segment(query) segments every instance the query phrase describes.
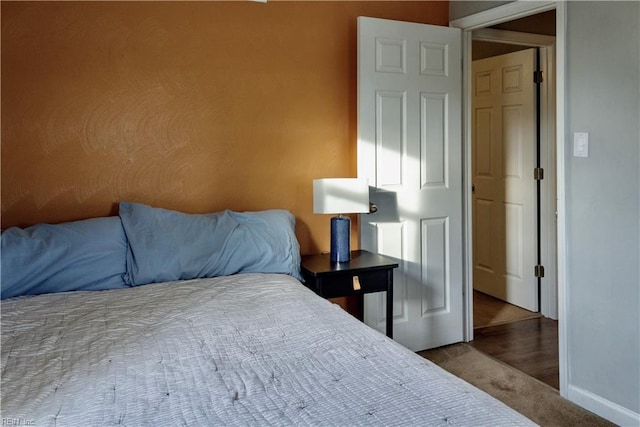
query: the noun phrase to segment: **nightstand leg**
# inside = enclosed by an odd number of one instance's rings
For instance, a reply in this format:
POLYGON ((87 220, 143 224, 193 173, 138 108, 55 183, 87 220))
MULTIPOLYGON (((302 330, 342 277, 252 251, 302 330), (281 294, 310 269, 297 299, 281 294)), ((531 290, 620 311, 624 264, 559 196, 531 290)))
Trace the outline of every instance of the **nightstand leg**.
POLYGON ((387 278, 388 286, 387 292, 386 313, 386 334, 389 338, 393 338, 393 270, 390 269, 387 274, 388 274, 388 280, 387 278))

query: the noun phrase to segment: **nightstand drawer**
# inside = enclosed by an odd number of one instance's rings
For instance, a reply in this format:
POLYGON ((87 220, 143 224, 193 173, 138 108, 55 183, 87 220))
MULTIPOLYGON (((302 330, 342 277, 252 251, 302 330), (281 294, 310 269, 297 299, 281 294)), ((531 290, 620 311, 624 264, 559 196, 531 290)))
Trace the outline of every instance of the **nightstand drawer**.
POLYGON ((392 273, 389 269, 383 270, 328 276, 321 278, 317 284, 319 293, 326 298, 330 298, 353 295, 364 293, 384 291, 388 290, 388 274, 392 273), (359 285, 360 289, 356 289, 359 285))
POLYGON ((302 257, 301 272, 306 286, 320 296, 326 298, 332 298, 358 296, 360 301, 360 307, 363 307, 363 295, 367 293, 386 291, 387 306, 386 321, 386 332, 388 337, 393 338, 393 270, 398 267, 398 263, 391 259, 363 250, 351 252, 351 260, 340 263, 330 262, 329 254, 315 255, 306 255, 302 257))

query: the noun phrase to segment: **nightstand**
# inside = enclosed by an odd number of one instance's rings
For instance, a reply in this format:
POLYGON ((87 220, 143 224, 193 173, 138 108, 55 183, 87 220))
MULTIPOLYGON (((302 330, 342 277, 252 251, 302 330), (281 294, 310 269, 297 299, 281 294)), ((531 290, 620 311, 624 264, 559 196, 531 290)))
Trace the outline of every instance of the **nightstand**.
POLYGON ((331 298, 355 295, 359 295, 361 299, 363 294, 368 293, 386 291, 386 335, 391 338, 393 334, 393 269, 398 267, 398 263, 391 259, 363 250, 351 252, 351 260, 347 262, 331 263, 329 254, 302 256, 301 270, 306 286, 324 298, 331 298))

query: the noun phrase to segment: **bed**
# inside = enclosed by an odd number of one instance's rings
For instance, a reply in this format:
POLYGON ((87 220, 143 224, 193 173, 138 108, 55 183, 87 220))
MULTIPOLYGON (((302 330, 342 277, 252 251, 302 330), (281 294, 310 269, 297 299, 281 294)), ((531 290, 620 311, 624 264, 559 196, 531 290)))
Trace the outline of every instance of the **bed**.
MULTIPOLYGON (((137 277, 149 280, 141 265, 134 275, 134 263, 146 263, 123 219, 125 248, 117 237, 119 256, 125 256, 123 286, 110 284, 107 289, 98 290, 94 280, 88 289, 44 293, 6 297, 2 302, 2 419, 17 425, 58 426, 159 426, 366 425, 436 425, 493 426, 534 425, 528 419, 481 391, 417 355, 355 319, 339 307, 317 296, 300 282, 295 264, 300 254, 279 254, 287 259, 271 271, 254 271, 254 265, 244 262, 238 272, 153 281, 144 284, 128 285, 137 277)), ((16 260, 3 236, 3 282, 15 279, 9 276, 17 262, 29 263, 29 257, 16 260)), ((295 248, 289 225, 277 232, 295 248)), ((291 214, 277 212, 286 225, 291 223, 291 214)), ((236 249, 227 234, 224 249, 236 249)), ((244 245, 249 234, 241 232, 244 245)), ((142 240, 149 246, 150 233, 142 240)), ((202 235, 202 229, 195 229, 193 235, 202 235)), ((239 256, 252 251, 245 248, 239 256)))

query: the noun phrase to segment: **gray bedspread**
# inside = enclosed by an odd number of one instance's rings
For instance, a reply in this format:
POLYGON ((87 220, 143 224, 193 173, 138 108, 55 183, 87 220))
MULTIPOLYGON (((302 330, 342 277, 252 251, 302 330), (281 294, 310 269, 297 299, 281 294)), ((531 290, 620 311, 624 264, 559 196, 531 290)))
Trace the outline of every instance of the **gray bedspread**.
POLYGON ((361 425, 475 426, 533 425, 530 421, 493 398, 359 322, 338 307, 312 293, 296 280, 286 275, 243 274, 234 276, 147 285, 133 288, 108 291, 62 293, 2 301, 2 384, 1 391, 2 419, 37 426, 223 426, 294 425, 343 426, 361 425))

